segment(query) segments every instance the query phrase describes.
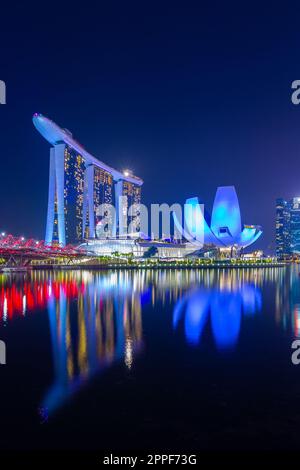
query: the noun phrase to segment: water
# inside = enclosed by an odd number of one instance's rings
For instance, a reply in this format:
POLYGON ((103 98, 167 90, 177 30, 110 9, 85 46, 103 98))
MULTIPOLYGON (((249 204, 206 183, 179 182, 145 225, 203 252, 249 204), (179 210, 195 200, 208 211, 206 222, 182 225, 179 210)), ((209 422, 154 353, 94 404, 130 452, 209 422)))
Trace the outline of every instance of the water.
POLYGON ((300 368, 291 363, 291 342, 300 336, 300 285, 299 268, 280 268, 233 270, 146 270, 70 271, 61 272, 37 271, 31 273, 0 276, 0 339, 5 341, 7 350, 7 365, 0 367, 1 390, 0 395, 1 449, 66 449, 108 451, 136 450, 157 451, 188 451, 242 449, 299 449, 298 425, 300 416, 300 368))

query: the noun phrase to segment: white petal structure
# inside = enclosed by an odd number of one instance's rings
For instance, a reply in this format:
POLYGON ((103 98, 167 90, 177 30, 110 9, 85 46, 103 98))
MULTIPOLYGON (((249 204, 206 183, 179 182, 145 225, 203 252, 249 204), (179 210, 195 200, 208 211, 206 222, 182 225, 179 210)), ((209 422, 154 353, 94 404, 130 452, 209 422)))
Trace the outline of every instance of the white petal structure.
POLYGON ((215 198, 212 212, 211 223, 206 219, 204 212, 204 206, 200 204, 197 197, 190 198, 186 200, 184 215, 184 221, 186 227, 182 228, 174 212, 173 216, 175 225, 180 234, 190 241, 196 244, 212 244, 218 247, 233 247, 244 248, 252 244, 263 234, 260 226, 250 225, 242 225, 240 210, 238 199, 234 186, 225 186, 223 187, 218 187, 215 198))

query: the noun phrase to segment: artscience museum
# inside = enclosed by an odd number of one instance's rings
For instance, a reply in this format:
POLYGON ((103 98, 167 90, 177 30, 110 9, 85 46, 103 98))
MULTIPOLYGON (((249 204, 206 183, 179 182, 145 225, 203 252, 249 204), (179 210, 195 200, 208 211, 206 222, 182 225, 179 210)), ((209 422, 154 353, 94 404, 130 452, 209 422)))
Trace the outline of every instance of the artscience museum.
POLYGON ((177 218, 175 213, 173 213, 175 226, 179 233, 193 243, 201 245, 212 245, 217 248, 230 249, 234 248, 241 249, 248 247, 258 240, 262 233, 261 227, 257 225, 242 224, 241 214, 237 194, 234 186, 223 186, 217 188, 211 216, 205 211, 203 206, 197 197, 190 198, 186 200, 184 215, 185 229, 183 230, 177 218))

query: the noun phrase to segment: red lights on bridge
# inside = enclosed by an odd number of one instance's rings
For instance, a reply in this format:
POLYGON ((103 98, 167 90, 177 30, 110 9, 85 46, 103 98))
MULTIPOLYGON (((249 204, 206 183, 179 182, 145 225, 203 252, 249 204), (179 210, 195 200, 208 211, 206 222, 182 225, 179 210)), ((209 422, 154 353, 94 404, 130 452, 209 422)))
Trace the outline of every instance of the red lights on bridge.
POLYGON ((57 245, 48 246, 42 241, 31 239, 26 240, 24 237, 15 237, 11 234, 6 235, 2 233, 2 238, 0 238, 0 257, 6 258, 12 255, 25 255, 26 257, 35 258, 62 257, 60 256, 72 257, 84 254, 84 250, 77 248, 72 245, 68 245, 64 247, 57 245))

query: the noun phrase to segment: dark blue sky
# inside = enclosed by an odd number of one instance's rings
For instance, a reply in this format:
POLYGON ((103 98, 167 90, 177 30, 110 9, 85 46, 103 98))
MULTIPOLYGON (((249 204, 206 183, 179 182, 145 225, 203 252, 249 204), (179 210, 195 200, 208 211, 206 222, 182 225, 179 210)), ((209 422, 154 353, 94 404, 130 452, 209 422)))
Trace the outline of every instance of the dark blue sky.
POLYGON ((15 17, 13 30, 2 18, 3 27, 0 33, 0 78, 7 84, 7 105, 0 107, 0 147, 1 167, 0 190, 0 228, 18 234, 44 238, 48 182, 49 145, 34 129, 31 119, 34 112, 41 112, 72 132, 86 148, 109 164, 118 168, 128 167, 144 179, 143 202, 184 202, 187 197, 198 195, 206 202, 210 210, 217 185, 236 185, 244 222, 262 224, 265 234, 259 246, 267 247, 274 239, 274 201, 277 196, 290 197, 300 194, 300 108, 291 104, 291 82, 300 77, 300 6, 277 8, 273 4, 242 9, 229 2, 215 2, 212 8, 205 3, 156 3, 105 2, 111 4, 78 10, 74 7, 50 16, 49 12, 39 12, 21 4, 15 17))

